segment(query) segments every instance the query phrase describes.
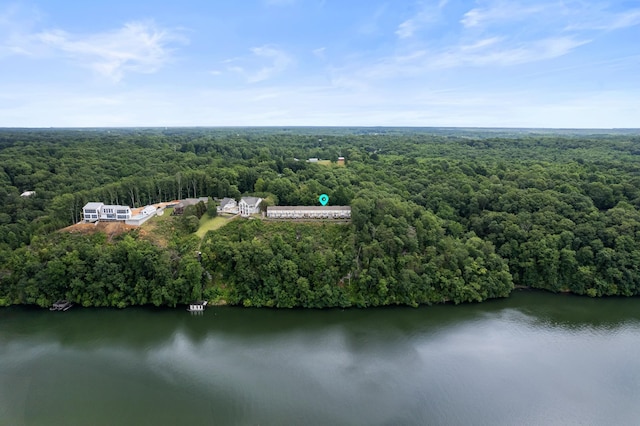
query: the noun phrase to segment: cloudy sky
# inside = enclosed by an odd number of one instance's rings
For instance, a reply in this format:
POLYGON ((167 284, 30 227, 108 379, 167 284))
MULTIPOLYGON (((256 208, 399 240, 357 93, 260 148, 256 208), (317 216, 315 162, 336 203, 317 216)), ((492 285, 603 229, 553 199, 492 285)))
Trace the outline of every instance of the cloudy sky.
POLYGON ((640 127, 640 0, 614 0, 276 0, 84 1, 39 0, 35 1, 0 2, 0 127, 135 126, 284 126, 307 125, 336 126, 470 126, 497 127, 640 127))

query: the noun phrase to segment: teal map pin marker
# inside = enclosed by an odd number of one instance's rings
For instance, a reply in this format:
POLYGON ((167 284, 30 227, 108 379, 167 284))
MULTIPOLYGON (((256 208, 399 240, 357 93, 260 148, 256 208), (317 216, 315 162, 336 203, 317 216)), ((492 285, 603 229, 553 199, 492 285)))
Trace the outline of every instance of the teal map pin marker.
POLYGON ((319 202, 323 205, 321 206, 326 206, 329 200, 329 196, 325 194, 323 194, 319 196, 319 202))

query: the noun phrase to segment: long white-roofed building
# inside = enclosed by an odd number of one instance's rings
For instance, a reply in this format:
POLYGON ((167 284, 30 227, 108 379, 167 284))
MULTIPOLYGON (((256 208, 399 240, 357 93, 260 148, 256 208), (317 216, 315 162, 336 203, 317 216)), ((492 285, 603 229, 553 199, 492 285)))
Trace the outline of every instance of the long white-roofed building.
POLYGON ((351 206, 267 206, 267 218, 280 219, 351 219, 351 206))

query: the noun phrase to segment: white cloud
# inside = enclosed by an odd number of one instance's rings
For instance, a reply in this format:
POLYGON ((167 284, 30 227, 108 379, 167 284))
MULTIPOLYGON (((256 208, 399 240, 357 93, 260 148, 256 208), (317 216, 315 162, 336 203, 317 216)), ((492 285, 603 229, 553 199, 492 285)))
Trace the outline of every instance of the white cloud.
POLYGON ((423 5, 420 11, 410 18, 402 22, 398 27, 395 33, 400 39, 406 39, 412 37, 418 31, 428 24, 430 24, 438 21, 440 17, 441 11, 447 4, 448 0, 441 0, 437 5, 429 4, 423 5))
POLYGON ((504 38, 500 37, 490 37, 492 38, 487 38, 479 40, 473 44, 467 45, 461 45, 459 49, 462 51, 474 51, 488 47, 497 44, 504 38))
POLYGON ((121 80, 127 72, 146 73, 155 73, 170 60, 172 51, 171 44, 178 42, 182 43, 187 42, 185 38, 169 30, 160 28, 152 22, 131 22, 116 30, 108 32, 86 35, 73 35, 61 30, 51 30, 38 33, 33 36, 35 40, 49 47, 55 52, 60 52, 77 62, 116 82, 121 80))
POLYGON ((312 52, 314 56, 315 56, 321 59, 324 59, 325 57, 326 48, 325 47, 321 47, 321 48, 314 49, 312 52))
POLYGON ((460 22, 463 26, 468 28, 477 27, 482 27, 501 22, 516 22, 531 16, 537 14, 553 9, 557 10, 556 5, 552 5, 541 3, 536 4, 532 6, 528 5, 519 4, 513 1, 498 1, 491 3, 485 7, 474 8, 465 13, 460 22))
POLYGON ((45 87, 11 87, 0 85, 0 126, 46 127, 51 126, 167 126, 302 125, 433 126, 556 127, 632 127, 640 111, 637 101, 638 91, 624 91, 561 93, 551 96, 539 93, 535 89, 515 91, 511 90, 456 89, 435 91, 429 88, 413 87, 403 89, 379 86, 365 92, 352 92, 339 88, 304 86, 274 86, 209 90, 192 89, 166 90, 108 90, 98 93, 88 93, 80 88, 62 90, 45 87))
POLYGON ((553 37, 545 39, 519 43, 514 45, 501 44, 499 38, 490 38, 471 45, 462 45, 436 55, 426 65, 432 68, 449 68, 463 65, 480 66, 505 66, 521 64, 546 60, 562 56, 567 54, 576 48, 589 42, 588 40, 580 40, 569 37, 553 37))
POLYGON ((611 11, 613 4, 609 2, 595 1, 579 1, 543 0, 536 2, 531 2, 519 0, 481 0, 479 6, 472 9, 464 14, 460 22, 466 29, 485 29, 500 25, 526 21, 542 29, 558 29, 571 31, 578 30, 613 30, 640 25, 640 9, 635 8, 620 12, 611 11))
POLYGON ((239 65, 228 67, 228 70, 243 75, 246 79, 248 83, 255 83, 264 81, 270 79, 286 70, 294 61, 292 57, 284 51, 268 45, 256 47, 250 49, 253 54, 252 58, 243 59, 237 58, 225 61, 227 63, 239 61, 247 62, 251 65, 259 63, 253 70, 248 70, 246 66, 239 65), (267 64, 263 64, 266 60, 267 64))
POLYGON ((380 19, 384 17, 387 12, 388 5, 386 3, 379 6, 372 15, 367 17, 364 22, 359 25, 358 30, 359 33, 365 35, 372 35, 378 33, 380 30, 380 19))
POLYGON ((595 30, 612 31, 630 27, 640 25, 640 9, 633 9, 619 13, 615 13, 599 8, 591 8, 578 15, 573 17, 572 22, 567 26, 566 30, 574 31, 577 30, 595 30))
POLYGON ((381 79, 391 79, 403 76, 418 76, 433 70, 451 68, 506 66, 543 61, 564 56, 597 38, 597 33, 582 31, 570 27, 570 23, 575 21, 592 30, 609 30, 640 24, 640 8, 621 13, 608 13, 609 4, 567 0, 542 0, 534 3, 521 0, 477 0, 476 7, 466 12, 460 20, 461 27, 452 29, 446 33, 446 37, 436 35, 423 40, 415 35, 429 23, 437 23, 447 2, 443 0, 436 6, 434 1, 424 4, 419 12, 399 25, 395 33, 399 39, 394 53, 382 58, 378 58, 367 64, 353 64, 344 68, 347 73, 352 72, 362 78, 381 79))
POLYGON ((400 38, 407 38, 412 36, 418 27, 418 23, 414 17, 405 21, 401 23, 396 31, 396 35, 400 38))
MULTIPOLYGON (((203 87, 197 61, 183 70, 180 80, 171 80, 168 72, 163 86, 140 85, 137 90, 127 90, 129 85, 96 85, 92 82, 68 81, 68 75, 57 69, 47 84, 18 78, 0 83, 0 126, 194 125, 417 125, 586 127, 631 126, 638 115, 638 92, 633 75, 638 59, 632 46, 623 46, 626 57, 599 54, 596 43, 584 49, 584 55, 566 56, 608 32, 640 24, 640 8, 621 12, 604 3, 596 3, 585 0, 478 0, 462 11, 442 0, 420 0, 419 8, 393 22, 388 39, 366 50, 364 36, 358 39, 358 50, 349 52, 350 39, 335 46, 331 37, 320 43, 304 39, 291 41, 288 45, 262 45, 240 52, 231 50, 226 61, 214 56, 215 65, 206 69, 209 79, 203 87), (300 50, 310 63, 297 63, 292 53, 300 50), (570 72, 587 68, 598 71, 589 74, 570 72), (307 66, 304 76, 292 73, 307 66), (573 80, 580 84, 570 87, 573 80)), ((175 32, 148 22, 132 23, 109 31, 80 34, 57 30, 42 30, 42 22, 24 26, 0 7, 0 60, 6 55, 27 55, 59 59, 86 67, 116 82, 129 74, 155 72, 171 61, 176 46, 186 41, 175 32)), ((398 16, 390 13, 379 18, 387 23, 398 16)), ((293 4, 292 0, 271 1, 273 5, 293 4)), ((369 28, 381 35, 383 24, 369 28)), ((359 28, 351 23, 349 29, 356 32, 359 28)))
POLYGON ((355 82, 353 87, 364 88, 374 86, 383 80, 394 81, 405 78, 417 78, 428 81, 431 74, 447 69, 463 69, 471 67, 480 68, 505 67, 548 60, 562 56, 585 44, 590 41, 566 36, 559 36, 542 39, 516 43, 501 37, 488 37, 469 44, 460 44, 433 49, 419 48, 415 50, 401 54, 395 54, 381 59, 371 64, 358 64, 334 70, 332 81, 344 86, 344 82, 355 82))
POLYGON ((606 29, 609 30, 625 28, 633 26, 640 25, 640 9, 636 9, 620 14, 614 15, 614 18, 610 24, 606 29))
POLYGON ((42 18, 42 13, 35 7, 28 8, 19 4, 15 3, 7 6, 2 10, 0 10, 0 58, 7 56, 18 55, 23 55, 27 56, 34 55, 37 50, 30 38, 32 28, 40 22, 42 18))

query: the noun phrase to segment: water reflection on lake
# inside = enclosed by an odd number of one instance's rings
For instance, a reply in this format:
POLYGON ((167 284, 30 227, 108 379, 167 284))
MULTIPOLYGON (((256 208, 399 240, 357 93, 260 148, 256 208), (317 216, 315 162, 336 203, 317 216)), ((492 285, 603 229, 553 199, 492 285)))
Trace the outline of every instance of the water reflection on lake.
POLYGON ((133 309, 119 310, 90 310, 75 308, 63 313, 21 308, 0 309, 0 425, 220 424, 225 425, 329 425, 352 424, 373 425, 476 424, 497 425, 637 424, 640 417, 640 299, 594 299, 520 291, 508 299, 473 305, 357 310, 305 311, 252 310, 228 308, 209 308, 203 316, 192 316, 181 310, 133 309))

